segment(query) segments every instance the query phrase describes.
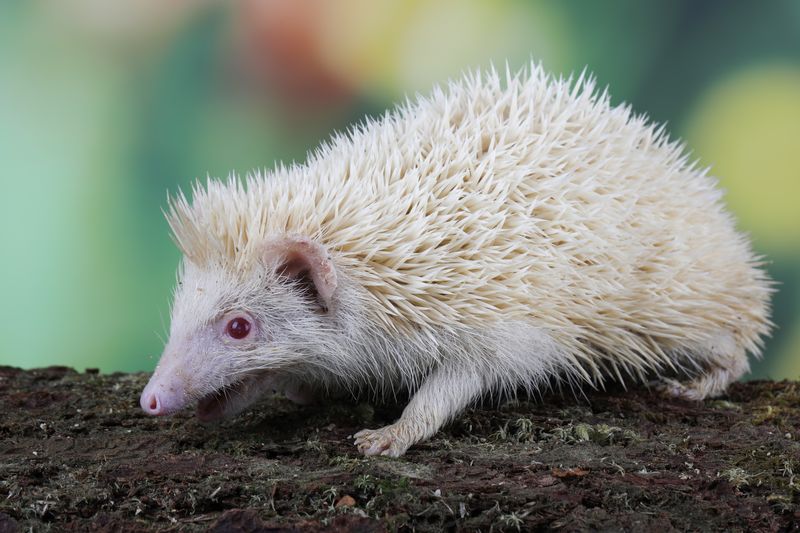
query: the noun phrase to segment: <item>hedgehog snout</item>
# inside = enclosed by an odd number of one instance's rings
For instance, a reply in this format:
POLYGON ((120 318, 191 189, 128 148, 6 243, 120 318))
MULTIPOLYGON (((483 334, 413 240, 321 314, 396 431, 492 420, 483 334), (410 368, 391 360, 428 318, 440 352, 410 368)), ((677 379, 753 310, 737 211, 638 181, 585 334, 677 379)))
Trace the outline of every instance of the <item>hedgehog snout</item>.
POLYGON ((168 415, 180 410, 188 404, 188 395, 185 387, 176 382, 180 380, 167 379, 163 380, 156 374, 151 379, 143 391, 140 397, 140 405, 144 412, 153 416, 161 416, 168 415))

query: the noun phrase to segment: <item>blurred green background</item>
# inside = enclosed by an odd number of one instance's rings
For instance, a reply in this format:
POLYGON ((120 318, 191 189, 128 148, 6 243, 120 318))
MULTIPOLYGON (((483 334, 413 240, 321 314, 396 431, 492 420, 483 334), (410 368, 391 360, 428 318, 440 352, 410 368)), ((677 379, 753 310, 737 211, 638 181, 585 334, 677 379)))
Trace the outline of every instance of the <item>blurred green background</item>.
POLYGON ((162 215, 167 195, 195 179, 272 167, 276 161, 300 161, 320 140, 369 114, 378 114, 401 98, 474 67, 508 63, 515 69, 534 57, 555 73, 568 73, 588 66, 618 102, 626 101, 686 139, 694 154, 719 177, 742 229, 752 234, 757 249, 768 257, 770 274, 781 283, 773 305, 778 328, 753 376, 800 377, 800 59, 800 2, 793 0, 762 2, 704 1, 619 1, 527 2, 516 0, 163 1, 109 2, 105 0, 1 0, 0 13, 0 363, 28 367, 55 364, 128 371, 153 369, 167 328, 170 295, 178 257, 162 215))

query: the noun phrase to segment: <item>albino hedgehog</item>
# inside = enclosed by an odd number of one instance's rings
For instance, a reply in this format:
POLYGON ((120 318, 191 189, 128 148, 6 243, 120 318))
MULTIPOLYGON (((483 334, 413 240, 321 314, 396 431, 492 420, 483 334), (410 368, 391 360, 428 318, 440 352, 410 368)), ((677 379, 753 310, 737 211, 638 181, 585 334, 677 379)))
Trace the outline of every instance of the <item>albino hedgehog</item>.
POLYGON ((606 94, 597 95, 592 79, 556 80, 534 64, 528 71, 502 78, 494 71, 470 75, 332 140, 311 155, 306 163, 248 177, 245 184, 234 179, 195 186, 191 204, 182 193, 172 202, 167 218, 183 255, 168 341, 158 367, 141 396, 141 407, 151 415, 168 415, 198 400, 198 416, 204 421, 237 414, 267 392, 278 390, 297 402, 308 402, 315 392, 339 390, 412 395, 401 417, 392 425, 355 434, 355 443, 364 454, 402 455, 411 445, 429 438, 470 404, 487 395, 540 390, 555 383, 602 385, 604 380, 658 380, 665 393, 694 400, 716 395, 749 370, 747 351, 757 356, 770 327, 768 304, 771 286, 745 236, 737 232, 714 180, 688 161, 680 145, 626 106, 612 107, 606 94))

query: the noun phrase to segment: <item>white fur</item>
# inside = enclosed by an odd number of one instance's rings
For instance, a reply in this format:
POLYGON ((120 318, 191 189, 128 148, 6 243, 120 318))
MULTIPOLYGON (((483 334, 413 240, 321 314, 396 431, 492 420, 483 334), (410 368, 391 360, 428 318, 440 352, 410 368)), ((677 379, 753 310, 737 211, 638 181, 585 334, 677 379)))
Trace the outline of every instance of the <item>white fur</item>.
POLYGON ((679 394, 692 398, 718 393, 747 369, 746 351, 758 355, 769 328, 769 283, 746 238, 736 230, 713 179, 686 159, 681 146, 625 106, 611 107, 607 94, 596 94, 593 79, 555 80, 534 64, 529 71, 501 78, 495 71, 470 75, 363 125, 319 148, 306 163, 247 177, 245 185, 235 179, 195 187, 191 203, 181 194, 172 204, 168 217, 176 241, 186 258, 177 295, 170 338, 191 339, 231 307, 253 313, 272 333, 272 341, 243 350, 194 351, 195 398, 267 368, 323 388, 370 389, 383 392, 418 391, 397 424, 358 435, 357 442, 364 453, 403 454, 408 446, 431 435, 473 400, 488 392, 512 392, 520 386, 535 391, 559 377, 566 383, 637 379, 683 369, 698 377, 679 394), (329 251, 338 281, 331 313, 305 313, 301 301, 264 266, 263 252, 272 238, 308 236, 329 251))

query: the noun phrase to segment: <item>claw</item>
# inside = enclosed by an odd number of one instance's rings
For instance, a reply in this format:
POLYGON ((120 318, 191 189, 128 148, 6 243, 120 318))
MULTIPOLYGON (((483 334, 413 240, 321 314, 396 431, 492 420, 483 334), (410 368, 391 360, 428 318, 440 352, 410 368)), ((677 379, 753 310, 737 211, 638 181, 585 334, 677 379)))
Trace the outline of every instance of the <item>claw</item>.
POLYGON ((379 455, 393 457, 398 457, 404 454, 409 446, 400 441, 393 426, 387 426, 383 428, 375 430, 365 429, 353 435, 354 443, 358 450, 366 456, 372 456, 379 455))

